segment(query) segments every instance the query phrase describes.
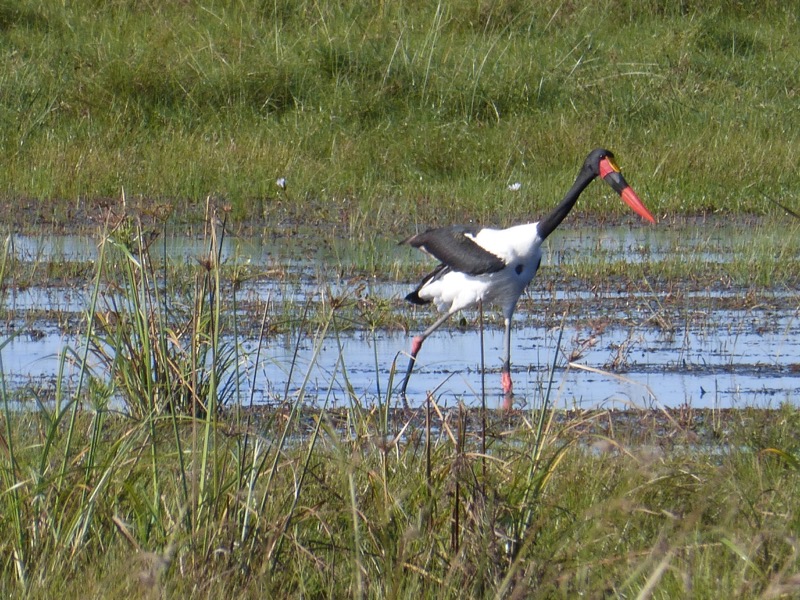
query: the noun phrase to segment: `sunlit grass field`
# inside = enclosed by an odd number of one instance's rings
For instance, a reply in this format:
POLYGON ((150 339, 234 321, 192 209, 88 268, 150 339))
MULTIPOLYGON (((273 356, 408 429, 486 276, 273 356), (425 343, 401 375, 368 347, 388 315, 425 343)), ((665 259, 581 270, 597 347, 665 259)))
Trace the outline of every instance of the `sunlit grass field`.
MULTIPOLYGON (((518 0, 392 3, 279 1, 262 3, 82 1, 67 3, 22 0, 0 2, 0 161, 0 197, 9 208, 29 207, 30 221, 64 221, 93 212, 98 201, 119 197, 123 187, 132 203, 168 203, 188 220, 201 218, 204 197, 231 203, 239 220, 298 218, 392 229, 466 219, 504 223, 538 216, 564 194, 588 150, 601 144, 614 150, 625 173, 657 217, 712 211, 763 213, 777 210, 764 195, 783 202, 796 201, 800 137, 798 9, 790 3, 678 2, 522 2, 518 0), (276 178, 286 177, 288 194, 279 193, 276 178), (523 184, 516 194, 506 190, 511 183, 523 184)), ((598 214, 622 214, 616 203, 606 205, 606 192, 591 188, 578 208, 598 214)))

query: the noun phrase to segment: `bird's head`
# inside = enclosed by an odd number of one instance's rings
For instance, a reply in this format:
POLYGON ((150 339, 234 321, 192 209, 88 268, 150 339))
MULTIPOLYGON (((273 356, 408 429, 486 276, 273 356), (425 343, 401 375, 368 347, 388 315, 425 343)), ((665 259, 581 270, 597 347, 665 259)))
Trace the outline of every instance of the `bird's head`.
POLYGON ((626 181, 615 161, 613 153, 607 149, 598 148, 589 153, 584 164, 583 168, 591 172, 595 177, 599 176, 619 194, 623 201, 627 204, 639 215, 650 222, 655 223, 655 219, 642 202, 638 196, 626 181))

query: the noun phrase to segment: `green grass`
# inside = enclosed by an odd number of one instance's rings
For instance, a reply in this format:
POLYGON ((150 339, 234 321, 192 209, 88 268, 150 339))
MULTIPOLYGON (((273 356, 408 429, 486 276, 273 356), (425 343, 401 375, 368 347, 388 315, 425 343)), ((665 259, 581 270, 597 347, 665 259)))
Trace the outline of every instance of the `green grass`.
MULTIPOLYGON (((697 445, 697 430, 711 430, 701 419, 658 421, 645 412, 634 427, 613 429, 609 413, 588 414, 545 426, 543 434, 520 421, 497 423, 489 433, 487 461, 481 458, 477 415, 469 416, 470 431, 460 430, 461 417, 452 411, 443 422, 434 414, 435 433, 429 440, 421 420, 410 424, 395 438, 403 419, 385 421, 355 405, 346 412, 320 412, 309 419, 294 412, 248 425, 232 417, 216 420, 207 450, 194 437, 203 424, 165 416, 136 420, 103 411, 81 413, 68 429, 63 415, 47 410, 4 416, 2 466, 5 491, 2 501, 4 559, 0 584, 4 597, 46 598, 58 594, 86 597, 309 597, 439 598, 444 597, 565 597, 585 596, 762 598, 778 591, 797 594, 797 495, 800 490, 797 456, 798 419, 794 409, 744 412, 725 419, 717 437, 697 445)), ((536 412, 525 415, 535 424, 536 412)))
MULTIPOLYGON (((236 219, 294 219, 397 227, 462 219, 504 222, 537 216, 562 197, 587 150, 600 144, 614 149, 631 182, 658 216, 714 211, 776 213, 761 192, 791 205, 799 190, 794 176, 800 145, 797 129, 800 47, 797 11, 785 3, 767 2, 752 7, 720 0, 712 3, 624 2, 581 3, 500 1, 435 3, 285 2, 262 3, 54 2, 0 2, 0 148, 0 194, 13 209, 28 208, 31 220, 57 221, 96 213, 96 202, 118 197, 123 186, 133 203, 168 202, 187 219, 200 219, 207 194, 232 202, 236 219), (276 177, 287 177, 289 195, 278 194, 276 177), (507 184, 521 181, 522 193, 508 193, 507 184)), ((606 191, 588 191, 583 209, 606 214, 606 191)))

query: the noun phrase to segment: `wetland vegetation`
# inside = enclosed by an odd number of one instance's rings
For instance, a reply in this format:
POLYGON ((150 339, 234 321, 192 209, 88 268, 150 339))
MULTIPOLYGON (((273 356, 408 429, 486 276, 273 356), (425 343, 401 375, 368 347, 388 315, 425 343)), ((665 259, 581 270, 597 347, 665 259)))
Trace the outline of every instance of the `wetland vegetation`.
MULTIPOLYGON (((518 2, 184 2, 0 0, 0 196, 4 244, 0 265, 4 335, 0 340, 0 593, 8 597, 576 597, 793 597, 799 593, 800 419, 793 394, 767 407, 555 410, 552 402, 566 363, 580 360, 606 327, 631 331, 603 370, 624 379, 628 353, 644 330, 665 339, 715 331, 732 370, 739 366, 720 322, 734 315, 756 334, 778 330, 792 339, 800 302, 799 225, 775 202, 797 210, 800 145, 800 44, 797 7, 782 2, 518 2), (429 266, 395 242, 415 228, 460 221, 507 224, 540 216, 561 197, 588 148, 612 147, 628 178, 664 226, 679 232, 668 247, 649 242, 646 228, 629 226, 601 186, 591 187, 568 220, 613 228, 615 240, 594 239, 580 249, 553 246, 518 315, 555 333, 534 394, 509 415, 473 406, 447 405, 434 388, 427 401, 403 411, 392 393, 395 355, 377 356, 369 388, 350 376, 351 359, 341 341, 350 332, 411 331, 431 317, 378 290, 392 281, 414 281, 429 266), (47 383, 17 385, 5 368, 18 338, 64 333, 47 383), (65 231, 90 236, 91 255, 74 259, 14 245, 65 231), (254 401, 261 363, 280 343, 291 357, 271 383, 270 405, 254 401), (243 261, 224 242, 241 234, 277 241, 263 260, 243 261), (326 346, 339 350, 323 378, 311 369, 326 346), (585 323, 586 339, 561 339, 567 321, 585 323), (198 245, 175 256, 165 240, 183 236, 198 245), (24 305, 26 291, 58 302, 24 305), (746 235, 732 236, 723 221, 737 223, 746 235), (708 232, 688 245, 686 230, 708 232)), ((798 369, 798 359, 776 353, 770 360, 786 374, 798 369)), ((733 345, 741 329, 728 323, 733 345)))

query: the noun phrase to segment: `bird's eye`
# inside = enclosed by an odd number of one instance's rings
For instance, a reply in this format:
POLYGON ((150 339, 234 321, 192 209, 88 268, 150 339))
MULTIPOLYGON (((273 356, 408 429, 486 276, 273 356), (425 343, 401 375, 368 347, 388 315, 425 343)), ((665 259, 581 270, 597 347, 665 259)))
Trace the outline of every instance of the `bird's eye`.
POLYGON ((604 178, 608 175, 612 173, 619 173, 620 169, 615 162, 609 155, 600 160, 599 167, 599 173, 600 177, 604 178))

